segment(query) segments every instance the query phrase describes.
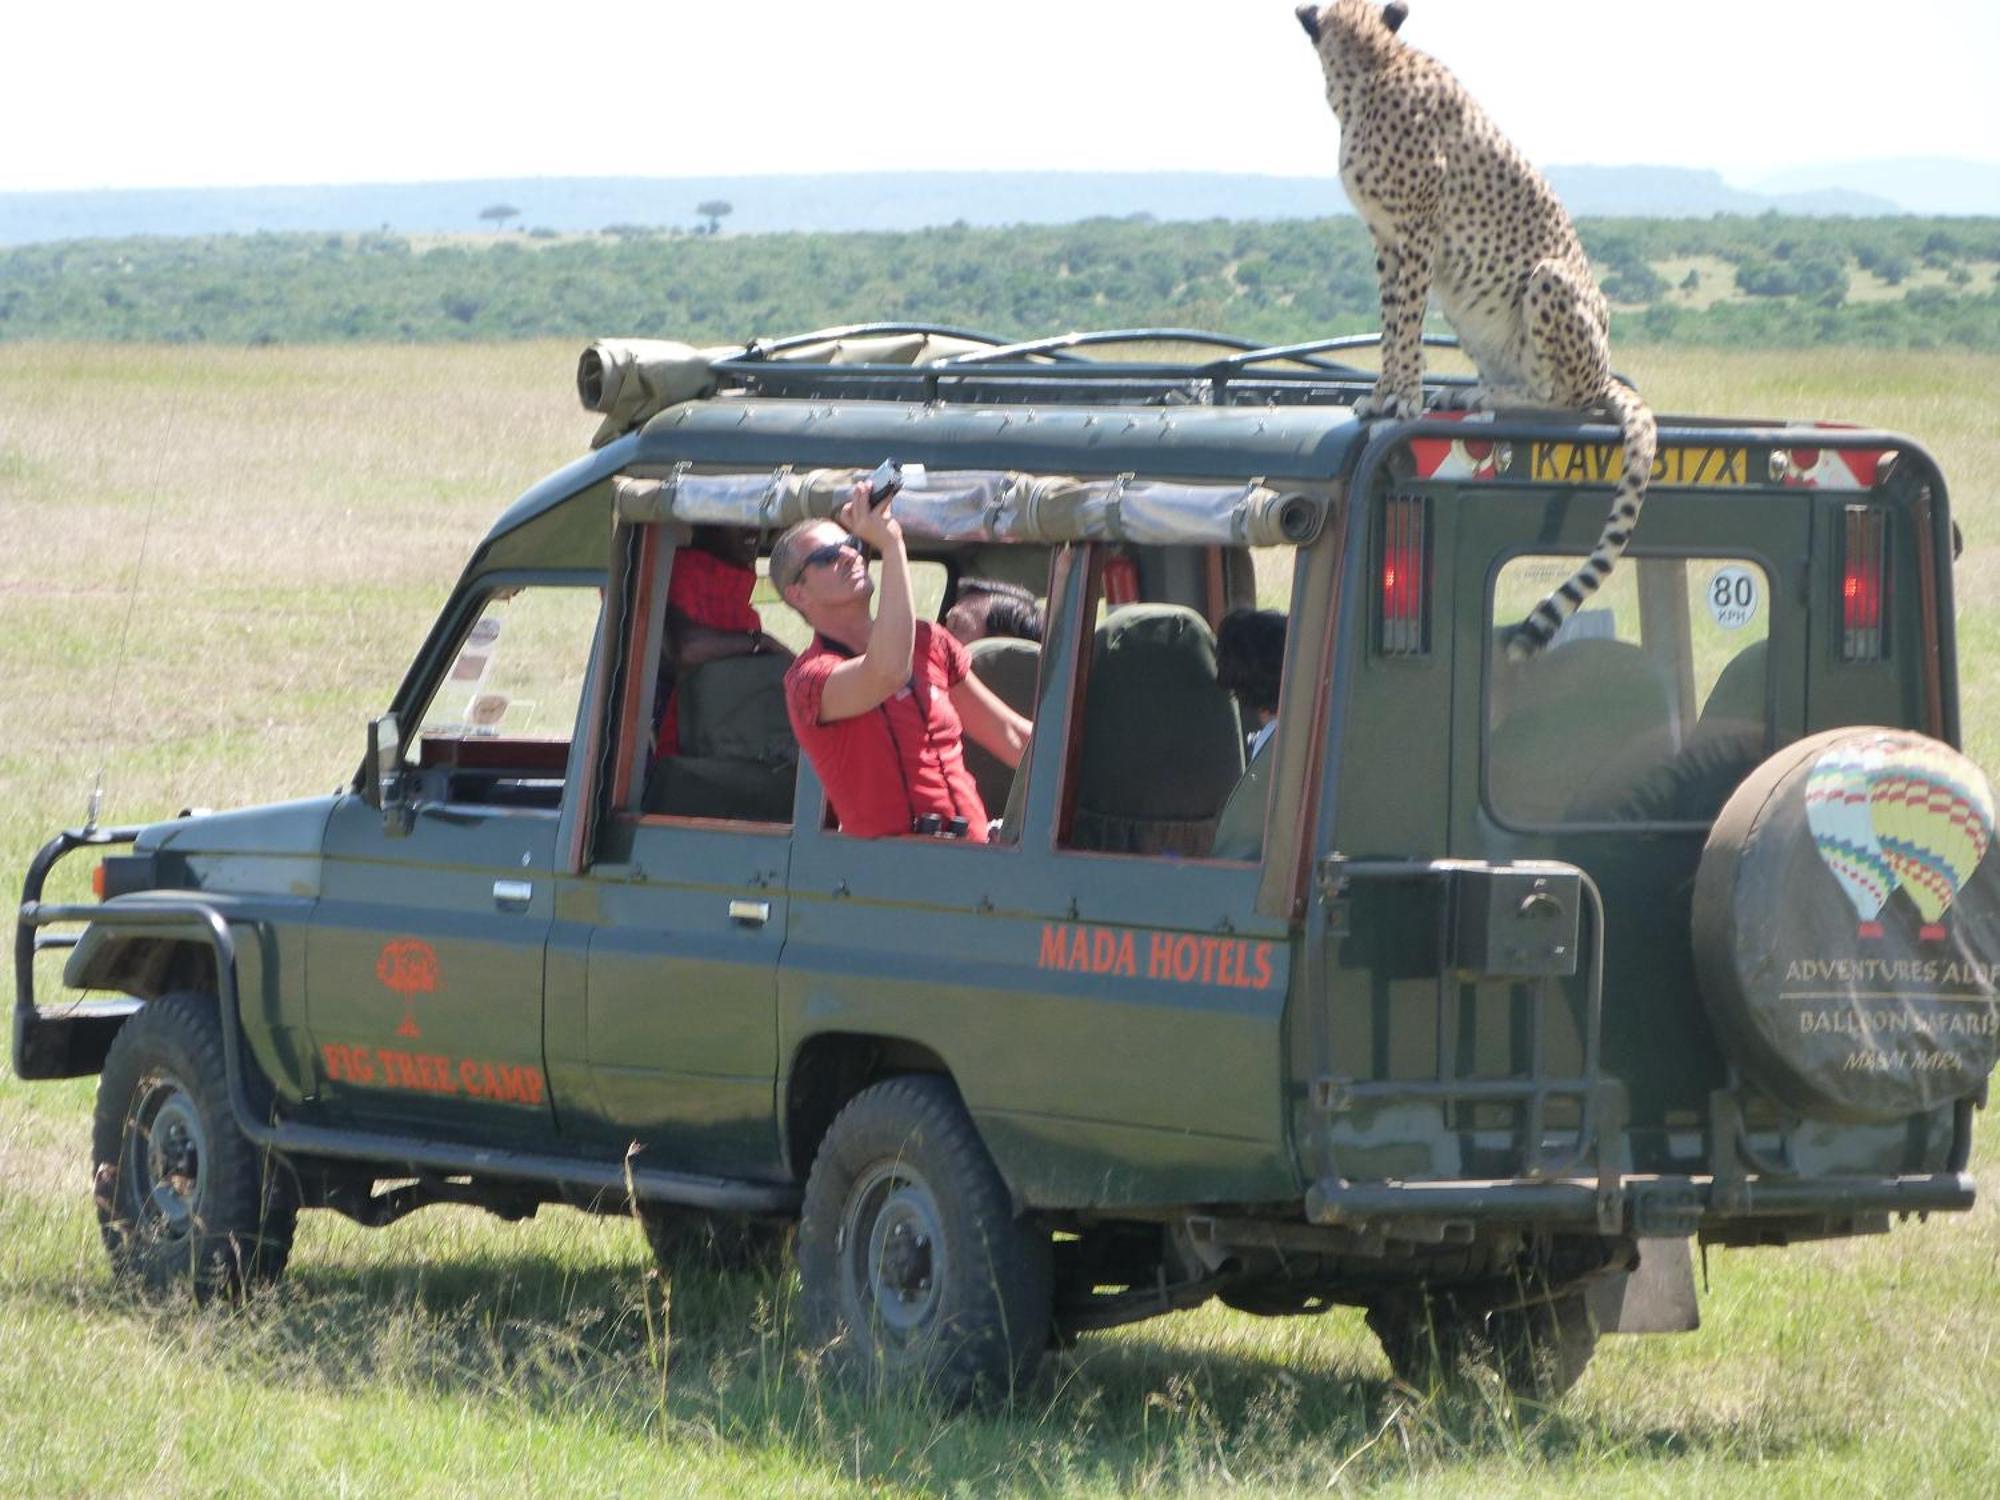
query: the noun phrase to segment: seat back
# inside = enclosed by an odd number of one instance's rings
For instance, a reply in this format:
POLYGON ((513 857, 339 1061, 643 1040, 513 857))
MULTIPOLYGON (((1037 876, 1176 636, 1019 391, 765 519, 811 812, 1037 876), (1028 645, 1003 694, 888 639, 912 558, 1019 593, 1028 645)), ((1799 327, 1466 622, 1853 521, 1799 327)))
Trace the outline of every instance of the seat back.
MULTIPOLYGON (((1017 638, 989 637, 968 644, 972 670, 1007 706, 1025 717, 1033 718, 1041 649, 1038 643, 1017 638)), ((1016 771, 968 737, 964 743, 964 761, 976 782, 989 817, 1000 817, 1007 804, 1016 771)))
POLYGON ((754 655, 715 660, 687 672, 680 681, 679 755, 660 759, 649 778, 641 804, 646 812, 683 816, 784 823, 791 818, 798 749, 786 712, 783 678, 789 662, 778 656, 754 655))
POLYGON ((717 659, 687 672, 680 682, 680 740, 682 751, 690 756, 754 760, 762 762, 797 761, 798 747, 787 715, 783 679, 790 663, 781 656, 760 654, 717 659))
POLYGON ((1243 774, 1231 791, 1222 809, 1210 853, 1216 859, 1254 861, 1261 860, 1271 784, 1272 749, 1276 734, 1266 739, 1249 761, 1243 774))
POLYGON ((1631 780, 1669 758, 1674 750, 1674 694, 1663 673, 1638 645, 1618 640, 1585 637, 1556 644, 1523 664, 1506 663, 1498 646, 1487 782, 1495 811, 1510 821, 1541 823, 1562 821, 1617 794, 1619 779, 1631 780))
POLYGON ((1121 852, 1208 855, 1214 838, 1217 816, 1244 769, 1244 745, 1235 704, 1217 682, 1214 635, 1199 613, 1178 605, 1146 604, 1115 609, 1096 632, 1083 728, 1071 847, 1121 852))

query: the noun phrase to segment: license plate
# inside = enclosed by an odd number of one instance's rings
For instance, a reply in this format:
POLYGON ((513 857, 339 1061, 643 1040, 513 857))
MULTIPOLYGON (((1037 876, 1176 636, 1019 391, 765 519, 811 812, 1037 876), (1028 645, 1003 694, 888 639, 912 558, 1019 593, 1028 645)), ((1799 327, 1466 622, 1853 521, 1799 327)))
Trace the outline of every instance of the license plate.
MULTIPOLYGON (((1684 487, 1738 487, 1750 484, 1749 449, 1735 446, 1676 446, 1663 448, 1657 454, 1650 481, 1653 486, 1684 487)), ((1620 445, 1551 443, 1532 445, 1530 477, 1537 482, 1579 484, 1615 484, 1623 467, 1623 449, 1620 445)))

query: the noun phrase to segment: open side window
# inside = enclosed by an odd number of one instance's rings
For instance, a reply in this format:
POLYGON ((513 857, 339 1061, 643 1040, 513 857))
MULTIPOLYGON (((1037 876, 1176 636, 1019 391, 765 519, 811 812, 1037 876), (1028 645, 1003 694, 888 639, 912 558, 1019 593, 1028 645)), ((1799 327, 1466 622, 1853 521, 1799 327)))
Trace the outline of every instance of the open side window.
POLYGON ((472 610, 451 661, 431 688, 405 756, 428 801, 521 807, 553 811, 558 807, 602 611, 602 589, 581 580, 575 584, 505 583, 487 591, 472 610))
POLYGON ((1084 617, 1089 623, 1077 666, 1057 842, 1064 849, 1114 855, 1257 861, 1263 854, 1278 718, 1285 710, 1288 613, 1292 597, 1296 549, 1199 547, 1140 549, 1096 545, 1090 549, 1084 617))
POLYGON ((623 583, 625 648, 610 741, 609 807, 614 817, 632 823, 686 823, 783 828, 791 823, 798 750, 786 718, 782 680, 794 642, 790 613, 775 598, 759 560, 747 546, 712 545, 700 537, 656 524, 636 527, 627 541, 623 583))

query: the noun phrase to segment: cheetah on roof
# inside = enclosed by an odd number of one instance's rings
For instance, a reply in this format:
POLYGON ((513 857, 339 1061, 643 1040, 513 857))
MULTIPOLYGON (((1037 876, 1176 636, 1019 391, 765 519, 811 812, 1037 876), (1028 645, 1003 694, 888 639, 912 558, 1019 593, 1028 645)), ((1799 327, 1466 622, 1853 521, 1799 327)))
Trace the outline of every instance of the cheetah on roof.
POLYGON ((1569 216, 1546 180, 1492 122, 1448 69, 1398 38, 1409 7, 1366 0, 1336 0, 1296 11, 1323 64, 1328 103, 1342 125, 1340 177, 1376 245, 1381 302, 1383 373, 1357 413, 1410 419, 1423 413, 1421 328, 1432 291, 1480 374, 1469 405, 1610 409, 1621 429, 1624 453, 1620 478, 1604 528, 1585 564, 1537 605, 1509 641, 1509 654, 1519 659, 1537 652, 1608 577, 1637 524, 1658 447, 1654 415, 1635 391, 1610 373, 1608 308, 1569 216))

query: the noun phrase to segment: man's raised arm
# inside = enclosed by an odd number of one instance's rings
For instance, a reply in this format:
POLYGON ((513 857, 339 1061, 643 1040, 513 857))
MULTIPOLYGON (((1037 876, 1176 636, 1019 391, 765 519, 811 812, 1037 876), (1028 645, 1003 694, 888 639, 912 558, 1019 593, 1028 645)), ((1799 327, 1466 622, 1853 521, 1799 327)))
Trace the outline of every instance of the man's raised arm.
POLYGON ((853 535, 881 553, 880 594, 864 653, 840 663, 827 678, 820 705, 820 722, 833 722, 853 717, 874 709, 910 681, 915 632, 908 561, 901 529, 891 513, 892 501, 871 508, 867 486, 860 483, 836 519, 853 535))

